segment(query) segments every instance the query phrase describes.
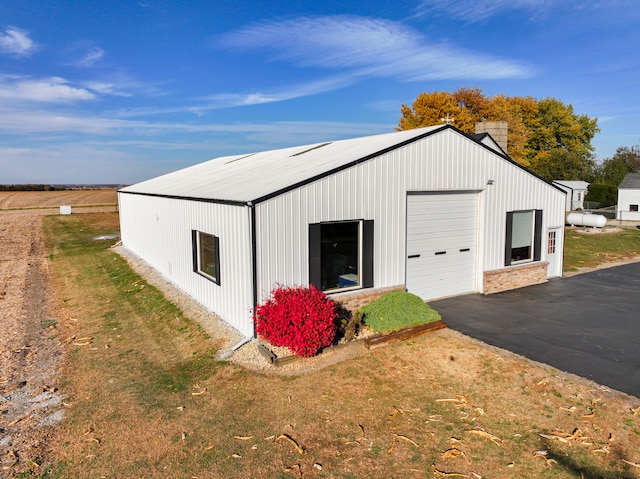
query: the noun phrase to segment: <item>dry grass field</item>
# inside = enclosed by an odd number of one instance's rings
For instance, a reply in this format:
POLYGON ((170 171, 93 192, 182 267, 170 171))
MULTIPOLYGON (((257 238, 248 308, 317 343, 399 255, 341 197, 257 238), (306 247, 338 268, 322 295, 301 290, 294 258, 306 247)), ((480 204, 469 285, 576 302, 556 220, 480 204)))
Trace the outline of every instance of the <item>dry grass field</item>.
MULTIPOLYGON (((314 359, 305 360, 293 375, 257 372, 213 359, 222 342, 211 330, 202 328, 127 264, 111 247, 113 241, 97 241, 93 238, 118 232, 117 212, 44 216, 46 210, 0 210, 0 306, 4 320, 0 338, 0 476, 28 478, 250 478, 368 478, 399 477, 640 479, 640 400, 488 346, 448 329, 357 355, 322 368, 313 367, 314 359)), ((29 209, 61 203, 59 198, 35 203, 29 209)))
POLYGON ((28 209, 57 208, 62 205, 68 205, 80 207, 109 205, 117 205, 117 191, 114 189, 106 190, 80 190, 58 191, 51 192, 43 191, 39 191, 29 192, 25 191, 11 192, 0 192, 0 210, 7 210, 28 209))

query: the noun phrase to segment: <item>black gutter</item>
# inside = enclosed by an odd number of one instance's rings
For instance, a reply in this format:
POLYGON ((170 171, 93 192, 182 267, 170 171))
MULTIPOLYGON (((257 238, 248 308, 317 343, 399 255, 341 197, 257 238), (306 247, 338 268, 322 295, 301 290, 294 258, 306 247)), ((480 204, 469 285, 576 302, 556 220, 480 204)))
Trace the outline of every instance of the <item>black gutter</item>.
POLYGON ((196 202, 213 203, 229 205, 236 206, 245 206, 249 205, 250 201, 229 200, 193 197, 177 195, 174 195, 151 193, 128 191, 118 190, 118 193, 136 195, 146 196, 170 199, 174 199, 187 200, 196 202))

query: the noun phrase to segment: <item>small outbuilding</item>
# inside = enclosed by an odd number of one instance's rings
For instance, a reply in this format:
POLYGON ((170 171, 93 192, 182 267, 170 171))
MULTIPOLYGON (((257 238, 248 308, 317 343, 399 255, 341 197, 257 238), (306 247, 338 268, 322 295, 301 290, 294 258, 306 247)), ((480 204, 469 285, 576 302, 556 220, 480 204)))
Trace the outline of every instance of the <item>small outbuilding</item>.
POLYGON ((636 221, 640 221, 640 212, 639 208, 640 202, 640 172, 635 173, 628 173, 624 178, 618 188, 617 219, 621 220, 636 221))
POLYGON ((566 212, 575 211, 582 211, 584 208, 584 199, 588 192, 589 183, 581 181, 554 180, 553 184, 564 190, 567 194, 566 201, 566 212))
POLYGON ((391 133, 218 158, 118 190, 122 244, 191 296, 247 336, 254 335, 253 308, 265 300, 276 285, 314 285, 352 309, 392 289, 408 290, 426 300, 470 293, 490 293, 542 282, 562 274, 565 202, 565 192, 512 161, 494 142, 467 135, 449 124, 391 133))

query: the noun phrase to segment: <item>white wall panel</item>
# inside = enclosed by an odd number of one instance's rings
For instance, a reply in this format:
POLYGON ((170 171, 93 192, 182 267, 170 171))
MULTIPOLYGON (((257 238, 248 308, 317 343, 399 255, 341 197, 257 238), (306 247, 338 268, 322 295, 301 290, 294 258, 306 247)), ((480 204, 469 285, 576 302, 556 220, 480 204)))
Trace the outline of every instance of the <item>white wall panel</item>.
POLYGON ((484 271, 503 268, 506 212, 521 209, 542 209, 544 234, 549 226, 563 226, 564 196, 555 188, 485 148, 451 130, 445 130, 434 135, 268 200, 257 205, 256 216, 259 295, 270 290, 276 284, 308 284, 308 225, 312 223, 353 219, 375 219, 374 246, 374 285, 379 287, 403 284, 405 280, 406 191, 479 191, 480 223, 479 253, 479 279, 484 271), (487 180, 495 180, 493 185, 487 186, 487 180))
POLYGON ((167 279, 225 320, 244 335, 254 334, 251 312, 253 298, 249 211, 246 207, 119 193, 121 232, 123 245, 161 273, 167 279), (193 271, 191 230, 197 230, 218 236, 220 240, 220 286, 193 271))

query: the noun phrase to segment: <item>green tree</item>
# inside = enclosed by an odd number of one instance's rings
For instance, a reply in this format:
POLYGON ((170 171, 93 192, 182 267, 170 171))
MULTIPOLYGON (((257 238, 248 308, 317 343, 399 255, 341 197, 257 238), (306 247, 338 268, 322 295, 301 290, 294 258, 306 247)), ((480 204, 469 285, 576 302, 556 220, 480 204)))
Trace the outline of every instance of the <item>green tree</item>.
POLYGON ((539 158, 530 168, 534 172, 548 181, 552 181, 557 179, 589 181, 593 174, 595 163, 590 156, 586 156, 580 153, 556 148, 552 150, 546 155, 539 158))
POLYGON ((587 194, 585 197, 585 201, 598 203, 598 207, 603 207, 612 206, 617 204, 617 186, 603 183, 590 183, 587 194))
POLYGON ((594 179, 600 182, 617 186, 620 184, 627 173, 636 172, 640 172, 640 145, 636 145, 631 147, 619 147, 613 157, 606 159, 597 167, 594 175, 594 179))
POLYGON ((528 144, 529 150, 527 154, 529 161, 532 165, 550 155, 552 151, 559 150, 581 154, 586 158, 591 156, 594 150, 591 140, 599 130, 597 126, 597 119, 591 119, 585 115, 578 115, 574 113, 572 105, 566 105, 555 98, 546 98, 538 102, 538 125, 533 128, 528 144))

